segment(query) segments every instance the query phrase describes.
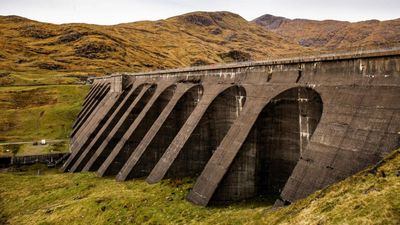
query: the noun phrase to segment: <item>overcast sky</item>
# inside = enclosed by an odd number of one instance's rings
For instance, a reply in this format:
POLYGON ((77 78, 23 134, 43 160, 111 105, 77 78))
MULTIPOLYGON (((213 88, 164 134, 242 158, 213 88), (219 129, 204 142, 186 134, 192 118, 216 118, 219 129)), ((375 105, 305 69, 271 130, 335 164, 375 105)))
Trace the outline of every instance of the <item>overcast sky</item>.
POLYGON ((302 18, 323 20, 324 19, 330 19, 354 21, 373 19, 386 20, 400 17, 400 0, 331 0, 327 1, 321 0, 0 0, 0 15, 17 15, 44 22, 59 23, 63 23, 80 22, 98 24, 113 24, 143 20, 155 20, 162 19, 181 14, 194 11, 230 11, 239 14, 247 20, 251 20, 264 14, 270 14, 292 18, 302 18))

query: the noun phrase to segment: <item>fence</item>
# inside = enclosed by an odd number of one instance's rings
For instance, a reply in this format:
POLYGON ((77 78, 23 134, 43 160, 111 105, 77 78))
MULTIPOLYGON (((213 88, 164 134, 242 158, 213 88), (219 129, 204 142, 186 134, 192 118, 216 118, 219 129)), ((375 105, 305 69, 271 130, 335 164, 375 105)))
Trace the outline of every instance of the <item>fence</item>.
POLYGON ((8 167, 14 165, 28 165, 37 163, 41 163, 46 164, 50 167, 52 167, 56 166, 66 160, 70 154, 71 153, 48 153, 50 154, 32 155, 24 156, 4 157, 0 158, 0 167, 8 167))

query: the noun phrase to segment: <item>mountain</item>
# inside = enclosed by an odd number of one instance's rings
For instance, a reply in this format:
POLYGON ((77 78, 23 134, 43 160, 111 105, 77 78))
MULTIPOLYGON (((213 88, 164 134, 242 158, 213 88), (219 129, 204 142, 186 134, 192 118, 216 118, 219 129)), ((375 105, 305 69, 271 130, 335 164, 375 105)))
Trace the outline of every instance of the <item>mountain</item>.
POLYGON ((60 72, 83 71, 97 73, 124 71, 137 71, 161 69, 238 61, 257 60, 289 53, 305 51, 302 47, 254 24, 247 21, 238 15, 228 12, 195 12, 163 20, 155 21, 144 21, 107 26, 84 24, 66 24, 58 25, 39 22, 16 16, 0 16, 0 67, 6 71, 56 71, 60 72))
POLYGON ((364 21, 352 23, 343 21, 329 20, 320 21, 303 19, 290 19, 267 14, 253 20, 253 22, 267 29, 280 35, 286 39, 295 42, 304 47, 332 49, 358 47, 362 46, 367 48, 388 47, 386 46, 400 45, 400 19, 390 20, 385 21, 373 20, 364 21))

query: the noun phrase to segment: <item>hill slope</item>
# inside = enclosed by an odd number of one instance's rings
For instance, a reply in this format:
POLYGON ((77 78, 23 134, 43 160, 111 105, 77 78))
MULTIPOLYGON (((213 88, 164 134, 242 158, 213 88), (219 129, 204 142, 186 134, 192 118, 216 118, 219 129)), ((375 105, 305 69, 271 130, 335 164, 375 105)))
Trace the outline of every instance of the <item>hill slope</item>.
POLYGON ((335 49, 340 48, 345 48, 362 46, 367 47, 381 47, 393 45, 400 45, 400 19, 390 20, 387 21, 371 20, 353 23, 341 21, 329 20, 320 21, 303 19, 288 19, 267 14, 253 20, 255 23, 262 26, 268 30, 277 33, 286 39, 297 43, 304 47, 323 48, 335 49))
POLYGON ((227 12, 196 12, 157 21, 145 21, 108 26, 84 24, 67 24, 57 25, 38 22, 15 16, 0 16, 0 67, 8 71, 78 71, 95 72, 136 71, 160 69, 216 63, 262 59, 271 56, 275 56, 289 52, 303 51, 302 47, 284 39, 274 33, 263 29, 235 14, 227 12))
POLYGON ((80 110, 84 97, 90 86, 76 85, 59 85, 51 86, 23 87, 4 87, 0 88, 0 142, 31 141, 43 139, 67 139, 69 135, 71 124, 80 110))
POLYGON ((375 168, 364 171, 282 209, 270 211, 272 200, 242 202, 226 207, 213 207, 205 208, 194 205, 184 200, 193 183, 192 179, 174 180, 166 180, 160 183, 150 185, 141 180, 137 180, 125 182, 116 182, 111 179, 98 178, 92 173, 64 174, 54 171, 50 174, 38 175, 37 169, 24 172, 0 173, 0 223, 5 224, 155 224, 307 224, 399 224, 400 220, 400 167, 400 153, 398 149, 375 168))

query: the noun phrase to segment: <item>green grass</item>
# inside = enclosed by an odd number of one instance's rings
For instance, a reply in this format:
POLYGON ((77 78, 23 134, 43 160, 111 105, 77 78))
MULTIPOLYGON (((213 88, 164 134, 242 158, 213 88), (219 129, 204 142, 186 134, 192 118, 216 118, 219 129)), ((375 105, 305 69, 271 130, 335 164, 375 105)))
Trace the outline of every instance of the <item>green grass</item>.
POLYGON ((83 100, 89 89, 89 86, 77 85, 50 85, 46 86, 24 87, 0 87, 0 142, 25 141, 31 141, 43 139, 67 139, 73 122, 78 112, 80 111, 83 100))
POLYGON ((60 141, 62 142, 50 143, 49 143, 45 145, 41 145, 39 144, 33 145, 33 143, 25 144, 17 144, 1 145, 0 148, 0 157, 3 156, 10 156, 16 155, 14 156, 33 155, 49 153, 55 153, 68 152, 69 150, 69 146, 68 141, 60 141))
POLYGON ((284 209, 276 211, 268 215, 261 220, 263 223, 278 224, 382 224, 400 224, 400 150, 396 150, 386 158, 382 165, 378 167, 376 171, 369 169, 350 177, 345 180, 313 194, 307 198, 297 202, 284 209))
POLYGON ((3 73, 9 74, 6 76, 0 77, 0 86, 19 86, 42 85, 61 85, 76 84, 80 84, 83 82, 79 78, 85 79, 84 78, 88 77, 88 73, 71 72, 67 72, 63 73, 50 71, 28 70, 22 72, 14 71, 11 72, 7 71, 1 71, 0 69, 0 74, 3 73))
POLYGON ((123 182, 117 182, 112 179, 97 178, 93 173, 61 174, 56 170, 46 170, 37 166, 21 172, 0 173, 0 223, 19 224, 400 224, 400 151, 396 150, 375 170, 367 170, 318 192, 285 208, 274 211, 270 210, 272 201, 251 201, 238 203, 225 207, 212 207, 204 208, 196 206, 184 200, 194 181, 190 179, 174 180, 167 180, 151 186, 142 180, 123 182))
POLYGON ((226 224, 241 224, 249 218, 258 218, 268 207, 262 206, 256 202, 238 204, 225 208, 204 208, 196 206, 184 200, 185 196, 192 185, 192 179, 174 180, 168 180, 155 185, 150 185, 141 180, 119 183, 111 179, 96 178, 92 173, 68 174, 59 174, 55 173, 37 176, 37 171, 23 173, 1 174, 0 179, 3 182, 0 189, 1 196, 0 205, 3 221, 13 224, 110 224, 118 223, 127 224, 187 224, 200 223, 207 224, 220 223, 226 221, 226 224))

